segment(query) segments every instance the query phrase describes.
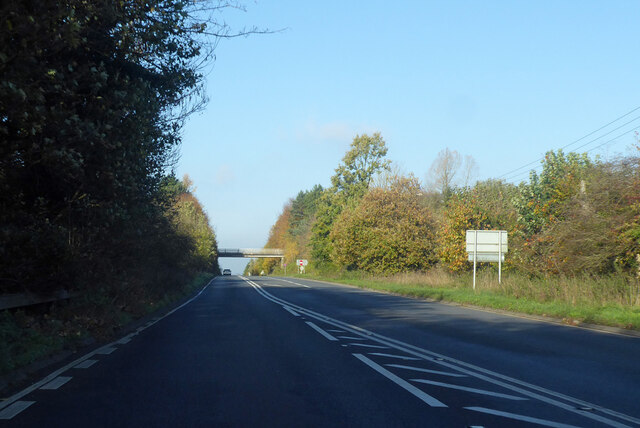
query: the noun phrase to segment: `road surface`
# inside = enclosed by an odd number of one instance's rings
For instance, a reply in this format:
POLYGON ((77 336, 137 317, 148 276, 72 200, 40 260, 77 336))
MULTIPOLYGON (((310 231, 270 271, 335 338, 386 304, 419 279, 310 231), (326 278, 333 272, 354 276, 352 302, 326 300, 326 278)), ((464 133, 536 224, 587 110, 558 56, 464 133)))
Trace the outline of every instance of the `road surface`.
POLYGON ((0 403, 0 426, 97 427, 212 426, 221 427, 337 427, 415 427, 517 427, 607 427, 640 426, 640 338, 569 327, 434 302, 421 301, 338 285, 299 279, 227 276, 216 278, 198 295, 163 318, 155 319, 131 334, 76 359, 39 382, 0 403))

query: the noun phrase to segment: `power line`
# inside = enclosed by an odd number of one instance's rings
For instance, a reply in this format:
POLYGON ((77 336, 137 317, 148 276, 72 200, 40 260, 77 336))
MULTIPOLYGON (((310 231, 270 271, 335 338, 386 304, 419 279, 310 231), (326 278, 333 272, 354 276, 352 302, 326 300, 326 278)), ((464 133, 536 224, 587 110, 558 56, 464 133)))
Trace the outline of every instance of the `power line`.
MULTIPOLYGON (((585 139, 627 116, 640 109, 640 105, 630 111, 610 122, 593 131, 574 141, 560 148, 562 150, 575 144, 585 139)), ((514 173, 537 163, 544 159, 543 157, 510 171, 496 178, 500 179, 510 175, 514 173)), ((620 128, 619 127, 577 148, 583 147, 611 133, 620 128)), ((639 116, 620 126, 622 127, 640 118, 639 116)), ((522 175, 520 173, 515 176, 522 175)))
POLYGON ((609 143, 614 141, 623 136, 633 131, 640 129, 640 126, 636 127, 624 132, 625 133, 620 134, 612 139, 607 141, 606 142, 601 144, 586 151, 586 153, 590 152, 599 148, 609 143))
MULTIPOLYGON (((624 132, 609 140, 605 141, 605 142, 586 151, 587 154, 592 151, 602 147, 636 130, 640 129, 640 125, 636 127, 631 129, 624 132)), ((609 134, 616 130, 634 121, 632 121, 625 124, 621 126, 598 138, 575 149, 578 149, 587 145, 603 137, 604 136, 609 134)), ((505 180, 512 180, 517 177, 521 176, 530 172, 531 171, 525 171, 506 178, 505 180)), ((534 170, 538 169, 543 166, 539 164, 539 166, 532 169, 534 170)))

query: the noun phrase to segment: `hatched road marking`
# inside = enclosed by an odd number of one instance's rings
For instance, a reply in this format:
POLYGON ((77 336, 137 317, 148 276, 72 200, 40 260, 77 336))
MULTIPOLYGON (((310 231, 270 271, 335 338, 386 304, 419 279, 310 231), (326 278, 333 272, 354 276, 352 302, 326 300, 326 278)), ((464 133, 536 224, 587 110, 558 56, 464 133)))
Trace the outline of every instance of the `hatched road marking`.
POLYGON ((435 370, 426 369, 417 367, 394 364, 386 364, 386 366, 410 370, 427 373, 442 375, 453 377, 468 377, 465 375, 435 370))
POLYGON ((306 324, 308 325, 326 338, 331 341, 338 341, 338 339, 333 336, 322 329, 312 322, 307 321, 306 324))
POLYGON ((554 428, 579 428, 573 425, 564 424, 555 422, 532 417, 505 412, 489 409, 478 407, 465 407, 466 410, 469 410, 493 415, 521 421, 533 423, 554 428))
POLYGON ((412 360, 416 361, 420 360, 420 358, 410 357, 399 355, 383 353, 369 353, 369 355, 383 356, 384 357, 395 358, 403 360, 412 360))
MULTIPOLYGON (((349 333, 365 337, 382 345, 386 345, 396 350, 416 357, 416 358, 390 354, 374 353, 368 354, 408 360, 422 360, 431 362, 488 383, 505 388, 529 398, 609 426, 618 427, 628 426, 612 418, 618 419, 640 425, 640 419, 551 390, 514 378, 423 348, 406 343, 327 316, 277 297, 269 293, 260 285, 253 281, 243 278, 252 288, 266 299, 281 305, 287 305, 306 317, 312 318, 336 328, 340 328, 349 333), (598 413, 581 410, 582 407, 593 408, 598 413)), ((552 425, 547 426, 567 427, 571 426, 549 421, 540 420, 552 425)), ((364 362, 363 358, 395 376, 370 360, 363 356, 358 358, 364 362)), ((499 416, 512 415, 503 411, 499 416)), ((475 410, 480 408, 471 408, 475 410)))
POLYGON ((512 400, 528 400, 528 398, 525 398, 506 394, 498 393, 490 391, 479 389, 450 384, 427 380, 425 379, 411 379, 411 381, 421 383, 432 385, 439 386, 446 388, 464 391, 472 393, 490 396, 512 400))
POLYGON ((403 379, 390 372, 383 367, 377 364, 363 355, 361 354, 352 354, 357 358, 364 363, 376 371, 389 379, 426 403, 432 407, 447 407, 445 404, 412 385, 403 379))

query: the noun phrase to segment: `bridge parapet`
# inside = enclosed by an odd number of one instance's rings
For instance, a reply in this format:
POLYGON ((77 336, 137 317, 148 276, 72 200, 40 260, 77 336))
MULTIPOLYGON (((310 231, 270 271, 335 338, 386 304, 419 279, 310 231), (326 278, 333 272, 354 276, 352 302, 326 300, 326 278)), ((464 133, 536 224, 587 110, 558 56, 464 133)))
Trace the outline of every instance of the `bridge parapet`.
POLYGON ((275 249, 263 248, 259 249, 251 248, 240 249, 226 248, 218 248, 218 257, 233 257, 256 258, 284 258, 284 249, 275 249))

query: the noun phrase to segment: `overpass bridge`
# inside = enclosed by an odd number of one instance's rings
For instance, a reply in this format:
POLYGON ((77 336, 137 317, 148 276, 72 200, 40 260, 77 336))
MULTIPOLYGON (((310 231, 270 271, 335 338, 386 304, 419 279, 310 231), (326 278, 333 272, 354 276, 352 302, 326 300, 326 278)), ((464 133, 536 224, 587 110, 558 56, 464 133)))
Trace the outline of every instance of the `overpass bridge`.
POLYGON ((279 258, 284 259, 284 249, 267 249, 269 248, 255 249, 248 248, 242 249, 220 248, 218 250, 218 257, 252 258, 279 258))

